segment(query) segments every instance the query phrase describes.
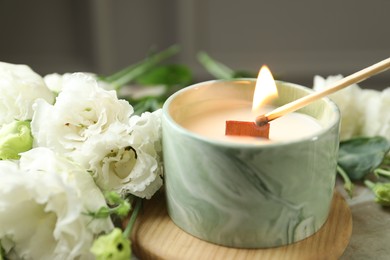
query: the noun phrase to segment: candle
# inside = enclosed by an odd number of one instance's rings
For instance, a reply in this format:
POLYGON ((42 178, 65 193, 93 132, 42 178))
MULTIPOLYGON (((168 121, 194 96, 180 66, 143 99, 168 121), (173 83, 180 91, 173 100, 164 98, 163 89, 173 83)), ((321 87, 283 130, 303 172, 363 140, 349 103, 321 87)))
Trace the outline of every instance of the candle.
MULTIPOLYGON (((272 121, 270 125, 269 141, 251 137, 225 136, 225 120, 234 120, 254 122, 256 117, 265 111, 251 111, 256 79, 242 80, 212 81, 197 84, 176 92, 164 103, 162 120, 164 176, 168 213, 175 224, 190 234, 210 242, 230 247, 247 248, 261 248, 285 245, 302 240, 318 231, 325 222, 328 216, 333 193, 337 160, 339 120, 339 110, 331 100, 324 98, 308 105, 293 114, 289 114, 272 121)), ((270 106, 279 107, 292 101, 312 93, 310 89, 290 83, 277 81, 278 97, 261 103, 261 110, 271 110, 270 106)))
MULTIPOLYGON (((226 104, 222 109, 218 109, 204 113, 197 114, 186 118, 180 123, 183 127, 193 132, 202 136, 216 140, 231 142, 260 144, 284 141, 292 141, 313 136, 321 130, 322 128, 319 122, 314 118, 304 114, 294 112, 275 120, 270 123, 270 128, 269 139, 245 136, 229 136, 225 135, 225 120, 231 120, 252 121, 255 117, 251 110, 251 102, 246 105, 238 106, 234 106, 226 104)), ((269 106, 261 108, 260 112, 265 113, 273 110, 273 107, 269 106)))

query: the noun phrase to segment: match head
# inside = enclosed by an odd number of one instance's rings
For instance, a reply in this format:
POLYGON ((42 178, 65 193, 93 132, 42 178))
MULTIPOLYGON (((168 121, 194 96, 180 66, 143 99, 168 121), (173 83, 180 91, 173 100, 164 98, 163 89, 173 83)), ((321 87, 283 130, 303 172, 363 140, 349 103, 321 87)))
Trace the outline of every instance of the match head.
POLYGON ((255 121, 257 126, 259 126, 260 127, 265 125, 269 123, 268 117, 267 117, 263 115, 259 116, 258 116, 255 121))

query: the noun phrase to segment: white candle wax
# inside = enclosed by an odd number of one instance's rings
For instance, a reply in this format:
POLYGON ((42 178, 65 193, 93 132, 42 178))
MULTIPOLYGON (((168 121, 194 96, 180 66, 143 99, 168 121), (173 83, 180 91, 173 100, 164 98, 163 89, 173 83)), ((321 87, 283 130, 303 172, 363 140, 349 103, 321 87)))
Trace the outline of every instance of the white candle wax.
POLYGON ((222 109, 215 109, 206 113, 199 113, 191 116, 182 121, 181 125, 187 129, 197 134, 213 139, 224 141, 246 143, 264 143, 296 140, 308 137, 309 136, 314 136, 316 132, 320 131, 322 128, 318 121, 312 117, 304 114, 294 112, 270 122, 270 127, 269 140, 262 138, 238 136, 225 136, 225 124, 227 120, 248 121, 254 122, 256 115, 263 114, 272 110, 273 107, 262 108, 260 112, 252 113, 250 103, 246 106, 235 107, 229 108, 225 107, 222 109))

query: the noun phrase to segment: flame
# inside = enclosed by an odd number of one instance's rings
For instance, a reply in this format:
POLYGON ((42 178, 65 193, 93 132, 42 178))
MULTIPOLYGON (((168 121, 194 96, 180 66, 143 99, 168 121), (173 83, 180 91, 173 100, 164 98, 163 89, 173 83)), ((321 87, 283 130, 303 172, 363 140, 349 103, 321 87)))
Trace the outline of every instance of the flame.
POLYGON ((263 65, 260 70, 258 76, 254 93, 252 109, 252 111, 257 111, 263 105, 268 103, 275 98, 277 98, 278 94, 275 82, 273 77, 269 69, 266 65, 263 65))

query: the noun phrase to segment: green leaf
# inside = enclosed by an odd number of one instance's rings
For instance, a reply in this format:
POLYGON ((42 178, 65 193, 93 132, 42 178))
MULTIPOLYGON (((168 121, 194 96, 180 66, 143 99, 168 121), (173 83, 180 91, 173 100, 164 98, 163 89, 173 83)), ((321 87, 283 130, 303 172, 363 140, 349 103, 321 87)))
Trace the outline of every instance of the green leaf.
POLYGON ((176 46, 172 46, 165 50, 155 54, 136 64, 131 65, 116 73, 108 77, 100 76, 99 77, 100 80, 107 82, 113 85, 115 89, 118 89, 122 86, 134 80, 138 77, 145 73, 164 60, 176 54, 180 49, 176 46))
POLYGON ((381 164, 390 148, 390 143, 386 138, 377 136, 379 137, 360 137, 341 142, 339 151, 338 164, 343 168, 350 178, 352 180, 358 180, 364 178, 366 175, 374 170, 381 164))
POLYGON ((248 71, 243 70, 235 71, 232 69, 210 57, 206 52, 202 51, 197 54, 197 56, 198 60, 209 73, 217 79, 223 79, 244 78, 256 78, 257 76, 255 73, 248 71))
POLYGON ((217 61, 212 58, 205 52, 201 51, 197 55, 198 60, 211 75, 218 79, 232 79, 234 75, 234 71, 225 65, 217 61))
POLYGON ((173 86, 177 85, 184 86, 190 85, 193 79, 191 71, 187 66, 176 64, 171 64, 169 65, 163 65, 156 67, 137 77, 136 82, 142 85, 149 85, 147 86, 156 85, 160 85, 173 86))
POLYGON ((134 109, 134 114, 136 115, 140 115, 144 112, 148 112, 146 111, 152 112, 162 107, 162 103, 164 102, 158 102, 160 101, 156 98, 145 98, 145 99, 137 101, 134 105, 133 107, 134 109))

